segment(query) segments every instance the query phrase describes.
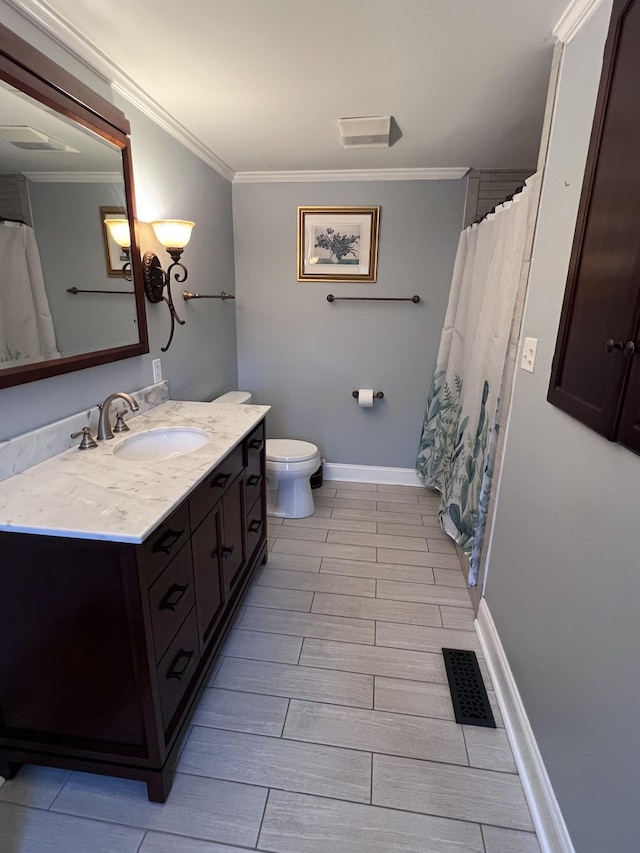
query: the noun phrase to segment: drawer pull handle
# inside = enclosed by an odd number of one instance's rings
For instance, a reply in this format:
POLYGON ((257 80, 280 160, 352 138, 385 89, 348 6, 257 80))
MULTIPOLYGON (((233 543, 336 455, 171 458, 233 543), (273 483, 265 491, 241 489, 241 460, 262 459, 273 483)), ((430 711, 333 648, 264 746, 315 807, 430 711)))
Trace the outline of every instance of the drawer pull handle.
POLYGON ((185 530, 178 531, 170 529, 163 535, 159 541, 154 544, 152 549, 153 553, 161 552, 167 554, 169 554, 172 548, 183 535, 185 530))
POLYGON ((224 559, 229 559, 233 556, 234 546, 223 546, 221 550, 222 550, 222 555, 224 559))
POLYGON ((224 488, 231 476, 230 472, 229 474, 219 474, 212 482, 210 486, 220 488, 224 488))
POLYGON ((181 680, 185 674, 188 668, 194 653, 193 649, 190 651, 180 650, 172 662, 169 669, 166 674, 166 679, 174 679, 181 680), (182 666, 179 670, 175 667, 182 662, 182 666))
POLYGON ((252 487, 258 484, 261 478, 260 475, 251 475, 247 480, 247 485, 252 487))
POLYGON ((253 520, 252 520, 248 527, 249 532, 254 533, 258 531, 261 525, 261 520, 259 519, 255 519, 253 520))
POLYGON ((188 585, 173 584, 162 599, 159 605, 159 610, 169 610, 174 611, 188 589, 188 585))
POLYGON ((249 449, 254 450, 262 450, 263 444, 263 439, 251 439, 248 444, 249 449))

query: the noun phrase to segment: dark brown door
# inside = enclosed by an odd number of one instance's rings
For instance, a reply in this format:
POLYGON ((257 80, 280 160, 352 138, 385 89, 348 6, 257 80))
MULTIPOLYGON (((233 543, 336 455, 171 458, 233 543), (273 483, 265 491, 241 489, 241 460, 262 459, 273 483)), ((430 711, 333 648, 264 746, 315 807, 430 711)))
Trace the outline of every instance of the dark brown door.
POLYGON ((548 399, 552 403, 612 440, 617 439, 625 390, 635 358, 624 353, 627 342, 635 340, 640 314, 640 121, 640 99, 637 92, 640 75, 640 0, 618 0, 614 4, 588 158, 548 399))

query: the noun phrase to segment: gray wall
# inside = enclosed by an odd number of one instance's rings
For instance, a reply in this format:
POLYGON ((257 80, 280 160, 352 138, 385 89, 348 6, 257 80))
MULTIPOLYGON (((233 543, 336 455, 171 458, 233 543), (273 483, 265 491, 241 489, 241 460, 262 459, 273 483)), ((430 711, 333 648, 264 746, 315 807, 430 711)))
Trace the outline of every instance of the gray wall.
POLYGON ((640 458, 592 432, 546 402, 547 391, 611 3, 607 0, 565 50, 544 186, 523 334, 541 339, 533 376, 518 369, 488 578, 487 601, 495 621, 577 853, 627 853, 638 850, 640 773, 637 721, 640 692, 640 580, 638 546, 640 458))
MULTIPOLYGON (((152 383, 151 359, 161 356, 164 378, 169 380, 171 395, 177 399, 206 399, 237 386, 235 322, 233 304, 212 300, 185 304, 180 296, 176 301, 179 312, 188 325, 177 328, 173 344, 167 354, 159 353, 169 334, 169 316, 165 305, 147 305, 151 352, 147 355, 0 391, 0 440, 4 439, 94 405, 115 390, 133 390, 152 383)), ((156 218, 182 218, 194 220, 197 224, 183 258, 189 270, 188 286, 201 292, 218 292, 222 289, 232 290, 234 277, 231 185, 127 101, 113 98, 131 121, 133 162, 139 218, 147 221, 156 218)), ((106 97, 111 97, 104 83, 0 0, 0 15, 6 24, 106 97)), ((142 249, 153 248, 160 254, 163 264, 170 258, 154 241, 148 227, 141 229, 142 249)))
POLYGON ((233 199, 236 260, 239 383, 255 394, 256 401, 273 405, 268 421, 269 435, 304 439, 316 443, 328 462, 413 468, 429 385, 433 374, 463 214, 466 181, 234 184, 233 199), (298 205, 381 205, 377 284, 358 284, 296 281, 296 226, 298 205), (328 293, 347 296, 421 296, 423 303, 327 303, 328 293), (386 395, 370 409, 360 409, 351 392, 360 387, 370 387, 386 395))

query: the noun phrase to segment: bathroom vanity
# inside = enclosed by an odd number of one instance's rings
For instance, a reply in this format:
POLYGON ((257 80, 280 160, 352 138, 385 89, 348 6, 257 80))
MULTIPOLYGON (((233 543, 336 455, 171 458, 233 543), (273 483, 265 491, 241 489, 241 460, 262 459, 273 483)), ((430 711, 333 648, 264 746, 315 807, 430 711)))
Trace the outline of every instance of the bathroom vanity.
POLYGON ((0 484, 0 742, 0 774, 9 777, 25 762, 143 780, 152 801, 166 801, 182 736, 255 567, 266 560, 266 509, 264 415, 269 407, 167 402, 130 421, 133 434, 168 424, 185 424, 206 432, 210 440, 195 452, 161 461, 126 461, 117 454, 120 437, 87 451, 68 450, 0 484))

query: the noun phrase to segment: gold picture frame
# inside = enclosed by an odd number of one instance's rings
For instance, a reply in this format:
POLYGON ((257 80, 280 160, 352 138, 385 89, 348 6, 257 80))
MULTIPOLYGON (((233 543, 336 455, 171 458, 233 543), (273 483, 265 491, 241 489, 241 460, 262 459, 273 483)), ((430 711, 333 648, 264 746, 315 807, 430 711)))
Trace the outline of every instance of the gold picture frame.
POLYGON ((106 268, 108 277, 124 278, 123 265, 130 260, 124 251, 114 240, 105 222, 106 219, 113 218, 118 218, 127 219, 127 210, 123 207, 118 207, 100 206, 100 213, 105 254, 106 268))
POLYGON ((378 239, 380 207, 360 207, 340 206, 330 207, 308 206, 298 208, 297 281, 364 282, 375 282, 377 274, 378 239))

